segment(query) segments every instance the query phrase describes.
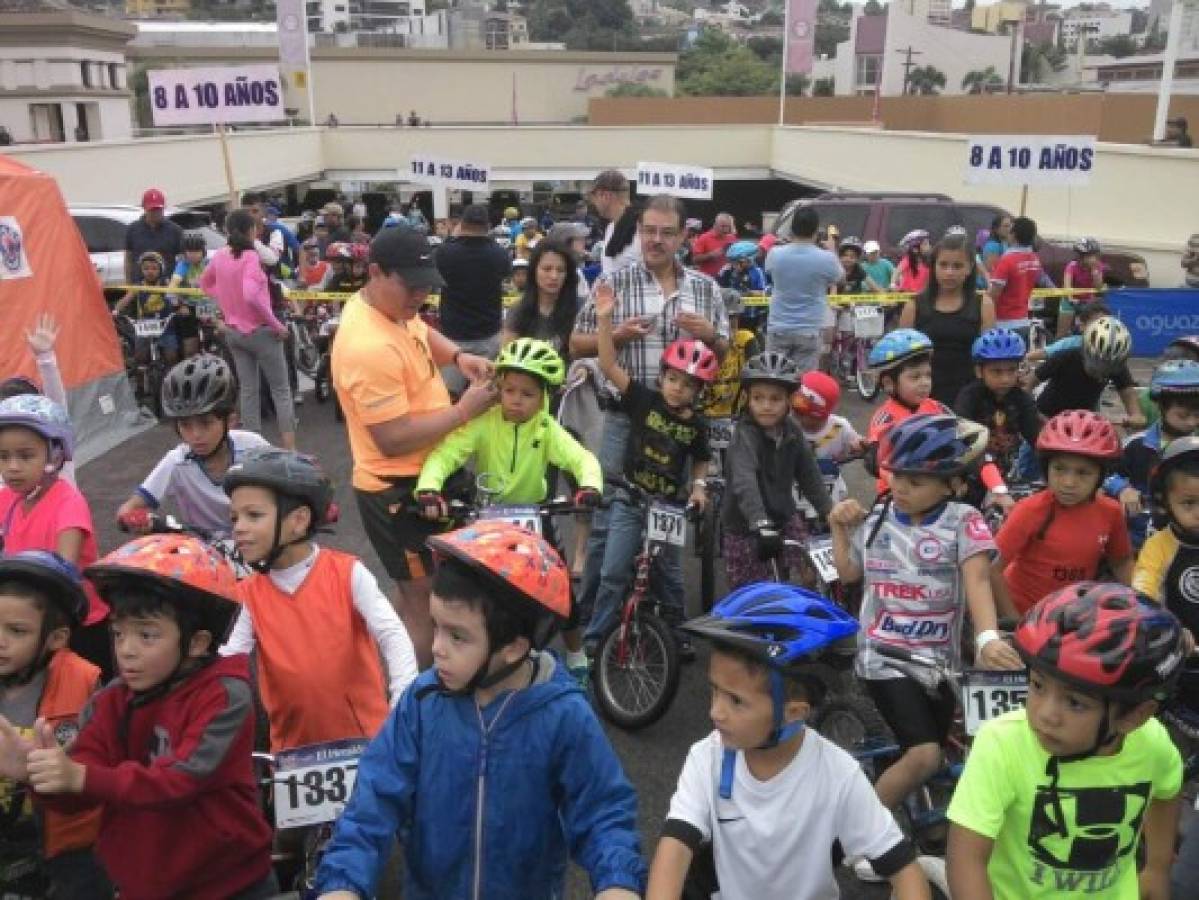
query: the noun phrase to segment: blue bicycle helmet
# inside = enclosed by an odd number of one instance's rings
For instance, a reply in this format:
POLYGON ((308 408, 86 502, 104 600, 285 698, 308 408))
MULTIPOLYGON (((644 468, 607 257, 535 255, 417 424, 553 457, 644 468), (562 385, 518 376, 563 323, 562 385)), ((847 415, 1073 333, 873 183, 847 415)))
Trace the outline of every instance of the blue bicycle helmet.
POLYGON ((0 401, 0 428, 7 426, 20 426, 33 431, 45 439, 50 446, 56 463, 69 461, 73 456, 74 432, 67 411, 60 405, 41 395, 19 395, 0 401))
POLYGON ((79 570, 71 563, 56 553, 43 550, 27 550, 8 555, 0 556, 0 582, 13 581, 28 585, 41 592, 64 613, 70 625, 75 628, 85 620, 88 610, 88 602, 79 570))
POLYGON ((883 371, 890 369, 910 359, 933 352, 933 346, 930 338, 918 330, 907 328, 900 328, 884 335, 870 350, 868 357, 868 366, 872 369, 883 371))
POLYGON ((1003 328, 991 328, 974 340, 972 347, 972 357, 975 362, 1022 361, 1026 354, 1026 346, 1019 333, 1003 328))
POLYGON ((882 437, 879 453, 879 466, 892 473, 948 476, 960 474, 979 460, 984 453, 989 437, 989 430, 976 423, 950 415, 936 414, 922 414, 912 416, 892 426, 882 437))
POLYGON ((733 262, 743 259, 751 259, 755 258, 758 252, 758 245, 752 241, 742 240, 735 242, 728 247, 725 254, 728 261, 733 262))
POLYGON ((1170 360, 1159 365, 1152 375, 1149 392, 1150 399, 1156 401, 1165 396, 1199 396, 1199 363, 1189 360, 1170 360))
MULTIPOLYGON (((803 721, 786 723, 784 719, 786 698, 784 674, 801 675, 805 665, 819 662, 822 655, 836 644, 856 634, 859 622, 844 610, 810 590, 784 583, 762 582, 744 586, 734 591, 714 606, 710 613, 681 625, 680 629, 695 636, 736 648, 761 662, 769 671, 773 711, 773 728, 767 740, 759 749, 772 747, 799 734, 805 726, 803 721)), ((719 790, 722 797, 731 798, 736 755, 736 750, 726 749, 723 755, 719 790)))

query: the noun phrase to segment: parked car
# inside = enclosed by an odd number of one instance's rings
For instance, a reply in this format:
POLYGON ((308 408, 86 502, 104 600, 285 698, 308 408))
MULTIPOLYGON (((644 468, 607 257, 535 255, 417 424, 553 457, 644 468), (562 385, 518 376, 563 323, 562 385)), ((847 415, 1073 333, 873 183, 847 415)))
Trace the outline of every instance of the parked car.
MULTIPOLYGON (((134 205, 105 205, 75 204, 69 210, 88 249, 93 264, 105 289, 126 283, 126 275, 124 265, 126 232, 130 224, 142 216, 144 210, 134 205)), ((209 256, 226 243, 225 237, 211 225, 211 217, 206 213, 190 209, 168 208, 166 212, 168 218, 187 231, 198 231, 204 235, 209 256)))
MULTIPOLYGON (((960 203, 947 195, 931 193, 887 193, 829 192, 814 197, 799 199, 786 206, 775 223, 774 232, 781 237, 791 237, 790 223, 795 210, 801 206, 816 206, 821 225, 836 225, 842 236, 855 235, 864 240, 878 240, 884 254, 894 260, 899 258, 898 242, 907 233, 915 229, 926 229, 933 237, 934 243, 949 227, 963 226, 972 240, 978 231, 990 228, 993 218, 1002 213, 1011 215, 1006 209, 986 204, 960 203)), ((1149 283, 1147 260, 1138 254, 1122 252, 1104 252, 1101 259, 1108 267, 1108 282, 1114 286, 1148 287, 1149 283)), ((1070 243, 1039 239, 1036 248, 1046 272, 1056 285, 1061 285, 1065 266, 1074 256, 1070 243)))

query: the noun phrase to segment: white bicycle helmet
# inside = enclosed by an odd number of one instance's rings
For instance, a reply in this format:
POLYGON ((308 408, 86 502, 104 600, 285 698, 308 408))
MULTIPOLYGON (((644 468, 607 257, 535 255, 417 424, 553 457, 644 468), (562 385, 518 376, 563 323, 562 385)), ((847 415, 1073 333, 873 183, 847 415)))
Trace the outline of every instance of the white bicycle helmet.
POLYGON ((1116 368, 1125 362, 1131 354, 1132 340, 1128 329, 1116 317, 1104 316, 1089 324, 1083 332, 1082 349, 1084 361, 1109 369, 1116 368))

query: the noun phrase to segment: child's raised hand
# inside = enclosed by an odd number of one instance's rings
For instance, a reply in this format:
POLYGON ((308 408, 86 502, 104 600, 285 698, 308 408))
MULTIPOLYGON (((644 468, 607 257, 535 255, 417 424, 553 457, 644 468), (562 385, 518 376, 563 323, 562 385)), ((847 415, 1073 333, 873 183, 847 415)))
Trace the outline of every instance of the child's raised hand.
POLYGON ((35 747, 27 754, 28 783, 37 791, 44 794, 79 793, 83 789, 86 771, 84 766, 73 761, 58 744, 54 737, 53 728, 45 719, 39 718, 35 724, 35 747))
POLYGON ((597 316, 604 317, 611 316, 615 308, 616 300, 615 292, 610 281, 602 280, 597 283, 594 291, 596 312, 597 316))
POLYGON ((835 527, 848 528, 854 528, 866 519, 866 512, 856 499, 849 498, 836 503, 829 514, 829 524, 835 527))
POLYGON ((59 327, 53 317, 47 313, 43 313, 38 319, 34 328, 25 330, 26 339, 33 353, 38 355, 52 351, 59 333, 59 327))
POLYGON ((29 739, 21 735, 13 725, 4 717, 0 715, 0 776, 15 781, 23 781, 27 779, 27 756, 34 747, 34 743, 29 739))

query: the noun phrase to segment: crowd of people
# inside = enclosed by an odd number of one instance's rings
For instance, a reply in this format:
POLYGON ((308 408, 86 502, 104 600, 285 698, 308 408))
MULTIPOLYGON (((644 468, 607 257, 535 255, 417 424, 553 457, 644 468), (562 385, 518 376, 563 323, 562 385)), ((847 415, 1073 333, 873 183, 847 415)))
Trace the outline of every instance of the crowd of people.
MULTIPOLYGON (((931 669, 899 660, 887 648, 919 652, 945 669, 1028 670, 1028 705, 982 726, 949 808, 948 883, 954 898, 1187 897, 1199 867, 1199 828, 1176 849, 1183 765, 1196 737, 1194 570, 1199 518, 1199 337, 1177 339, 1143 391, 1130 375, 1131 335, 1104 304, 1097 245, 1080 240, 1060 340, 1030 356, 1030 294, 1043 281, 1031 219, 1002 217, 986 235, 910 233, 897 264, 800 206, 784 234, 746 240, 724 213, 706 230, 670 195, 633 202, 628 179, 613 169, 594 179, 585 210, 551 224, 505 209, 501 244, 486 206, 467 206, 436 244, 418 210, 396 212, 368 239, 359 216, 332 202, 295 236, 259 194, 225 217, 228 245, 206 261, 164 217, 162 192, 147 191, 129 243, 130 284, 195 284, 218 304, 230 357, 190 351, 184 329, 162 388, 162 411, 180 439, 115 513, 132 540, 101 557, 88 500, 72 481, 73 432, 54 355, 55 322, 43 320, 27 334, 39 377, 0 384, 0 761, 10 831, 53 897, 272 897, 278 890, 252 759, 258 706, 268 726, 257 742, 274 752, 350 739, 370 740, 315 880, 319 897, 371 897, 399 836, 407 897, 560 897, 569 859, 583 868, 597 897, 679 898, 702 882, 700 859, 708 855, 723 897, 836 897, 835 843, 862 879, 888 880, 900 900, 931 897, 927 878, 891 811, 938 770, 959 699, 931 669), (664 544, 653 561, 654 592, 685 659, 707 643, 712 733, 690 748, 667 816, 649 863, 643 855, 635 793, 585 697, 597 640, 618 619, 651 501, 704 510, 723 483, 720 524, 729 593, 707 614, 688 619, 680 551, 664 544), (345 420, 355 505, 389 585, 353 555, 321 545, 318 533, 337 518, 330 478, 298 445, 285 350, 288 281, 348 291, 332 350, 332 379, 345 420), (821 369, 830 322, 829 293, 912 292, 868 359, 886 395, 861 436, 839 410, 840 385, 821 369), (900 745, 900 757, 872 785, 855 758, 804 724, 827 696, 820 664, 848 650, 854 675, 900 745), (567 555, 554 535, 492 520, 452 526, 451 503, 472 473, 500 505, 540 504, 565 480, 590 527, 567 555), (856 615, 807 587, 771 577, 779 565, 798 577, 809 532, 801 503, 830 528, 840 581, 862 586, 856 615), (863 454, 877 482, 873 497, 831 497, 820 466, 863 454), (592 438, 563 426, 569 390, 581 388, 594 402, 592 438), (770 293, 762 339, 743 327, 742 291, 770 293), (282 446, 261 437, 259 377, 268 383, 282 446), (722 470, 715 470, 710 424, 735 419, 722 470), (171 508, 208 539, 156 529, 161 508, 171 508), (1099 414, 1100 395, 1112 385, 1126 411, 1118 424, 1099 414), (508 311, 502 298, 521 268, 526 278, 508 311)), ((134 290, 120 302, 148 315, 179 313, 163 295, 134 290)))

